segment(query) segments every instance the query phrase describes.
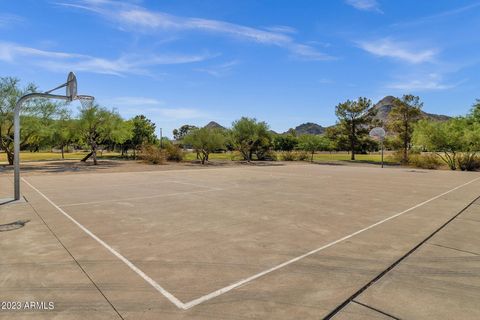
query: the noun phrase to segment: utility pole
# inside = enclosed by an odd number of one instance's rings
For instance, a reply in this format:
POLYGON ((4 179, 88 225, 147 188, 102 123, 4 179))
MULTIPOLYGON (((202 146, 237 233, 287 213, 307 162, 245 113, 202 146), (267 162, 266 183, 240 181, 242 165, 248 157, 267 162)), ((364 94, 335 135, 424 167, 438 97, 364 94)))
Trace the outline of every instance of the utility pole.
POLYGON ((162 132, 162 128, 160 128, 160 149, 163 149, 163 139, 162 132))

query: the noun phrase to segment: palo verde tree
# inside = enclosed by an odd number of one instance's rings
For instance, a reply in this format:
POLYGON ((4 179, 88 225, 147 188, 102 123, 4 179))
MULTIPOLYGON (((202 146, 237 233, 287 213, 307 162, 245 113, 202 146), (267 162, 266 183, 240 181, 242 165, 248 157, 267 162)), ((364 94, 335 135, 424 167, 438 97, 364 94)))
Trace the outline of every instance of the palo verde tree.
POLYGON ((225 136, 221 130, 212 128, 203 127, 203 128, 191 130, 183 139, 185 144, 191 145, 196 151, 200 159, 202 164, 209 160, 209 154, 219 149, 223 149, 225 146, 225 136))
POLYGON ((460 118, 456 118, 451 120, 443 122, 433 121, 425 119, 418 122, 415 126, 413 134, 413 142, 418 147, 436 153, 448 166, 452 170, 457 170, 457 157, 458 153, 465 149, 464 145, 465 141, 466 125, 465 119, 460 118))
POLYGON ((68 146, 73 143, 79 140, 79 136, 77 130, 76 120, 71 118, 71 114, 68 110, 64 109, 59 115, 57 119, 53 123, 51 131, 51 145, 54 146, 59 147, 61 151, 61 156, 63 160, 64 158, 65 147, 68 153, 68 146))
POLYGON ((268 151, 269 151, 272 143, 272 138, 269 131, 269 127, 266 122, 259 122, 253 118, 242 117, 240 120, 234 121, 230 132, 231 144, 241 153, 244 158, 244 160, 251 161, 254 154, 256 155, 258 160, 264 160, 268 151))
POLYGON ((363 138, 368 134, 368 126, 372 121, 374 114, 371 108, 371 100, 360 96, 356 101, 346 100, 348 101, 338 104, 336 107, 335 113, 339 120, 338 125, 339 133, 347 137, 349 146, 349 150, 351 153, 351 160, 355 160, 355 152, 360 141, 363 138))
MULTIPOLYGON (((37 87, 33 84, 29 84, 23 89, 19 87, 19 79, 11 77, 2 77, 0 80, 0 147, 7 155, 8 164, 12 165, 14 157, 13 143, 14 129, 13 125, 14 111, 16 103, 20 97, 26 94, 35 92, 37 87)), ((39 141, 39 133, 43 132, 41 123, 36 115, 39 110, 40 105, 39 100, 33 100, 24 105, 21 111, 21 120, 22 124, 20 132, 20 148, 25 149, 31 142, 39 141)))
POLYGON ((316 135, 306 134, 308 135, 303 135, 299 137, 298 148, 311 153, 311 162, 313 162, 313 158, 316 151, 330 151, 332 147, 331 140, 327 136, 323 135, 316 135))
POLYGON ((182 125, 180 128, 176 129, 173 130, 173 136, 175 140, 181 140, 191 131, 195 129, 197 129, 197 127, 193 125, 182 125))
POLYGON ((102 107, 97 104, 95 104, 89 107, 81 107, 78 122, 78 131, 81 136, 82 141, 90 147, 90 153, 81 160, 83 162, 92 157, 95 165, 97 165, 97 151, 100 145, 106 141, 114 141, 118 143, 124 142, 128 136, 128 132, 124 131, 124 122, 120 115, 114 110, 111 111, 106 108, 102 107))
POLYGON ((296 136, 286 133, 288 134, 278 134, 274 136, 273 141, 273 146, 274 150, 279 151, 291 151, 295 149, 298 144, 298 139, 296 136))
POLYGON ((395 98, 393 101, 393 107, 388 116, 388 126, 391 131, 397 134, 397 138, 399 141, 403 151, 402 163, 408 163, 408 151, 410 147, 413 131, 413 126, 421 117, 421 109, 423 105, 418 96, 414 96, 409 94, 410 95, 405 95, 401 98, 395 98))
POLYGON ((129 122, 131 133, 131 137, 123 144, 132 148, 134 153, 134 158, 136 158, 136 151, 144 145, 149 144, 154 144, 157 138, 155 134, 155 124, 149 119, 143 115, 138 115, 133 118, 129 120, 129 122))

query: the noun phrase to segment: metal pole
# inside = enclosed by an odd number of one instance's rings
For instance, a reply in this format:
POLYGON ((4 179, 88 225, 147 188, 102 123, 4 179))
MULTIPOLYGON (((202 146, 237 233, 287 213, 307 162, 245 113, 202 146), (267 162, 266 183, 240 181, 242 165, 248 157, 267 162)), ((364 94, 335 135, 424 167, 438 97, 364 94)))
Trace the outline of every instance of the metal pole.
POLYGON ((385 167, 384 166, 384 152, 383 139, 381 142, 381 168, 385 167))
POLYGON ((70 98, 66 96, 55 95, 43 93, 31 93, 21 97, 17 102, 14 109, 14 166, 14 200, 20 200, 20 114, 21 108, 24 102, 31 99, 36 98, 49 98, 66 100, 70 100, 70 98))
POLYGON ((162 132, 162 128, 160 128, 160 148, 163 149, 163 141, 162 132))

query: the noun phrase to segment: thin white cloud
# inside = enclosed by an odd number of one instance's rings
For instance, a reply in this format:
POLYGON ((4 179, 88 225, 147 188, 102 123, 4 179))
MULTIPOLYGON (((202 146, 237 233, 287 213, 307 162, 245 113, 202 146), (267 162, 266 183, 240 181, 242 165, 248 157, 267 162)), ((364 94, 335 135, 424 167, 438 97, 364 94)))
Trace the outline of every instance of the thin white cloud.
POLYGON ((23 18, 17 15, 6 13, 0 13, 0 28, 7 28, 18 24, 19 23, 23 22, 24 20, 23 18))
POLYGON ((156 110, 156 112, 165 117, 172 119, 188 119, 205 118, 205 114, 196 109, 186 108, 161 108, 156 110))
POLYGON ((221 35, 245 40, 261 44, 278 46, 289 50, 294 54, 309 60, 327 60, 333 58, 311 46, 297 42, 290 34, 296 30, 292 28, 284 26, 270 27, 263 29, 236 24, 218 20, 189 17, 183 17, 157 11, 151 11, 137 5, 106 1, 79 0, 74 2, 60 3, 60 5, 87 10, 96 13, 109 20, 115 22, 124 30, 129 30, 133 32, 147 32, 152 33, 164 31, 192 31, 213 33, 221 35))
POLYGON ((219 65, 215 65, 208 67, 201 68, 197 68, 194 70, 201 72, 203 72, 215 77, 220 77, 224 76, 229 73, 233 68, 235 66, 239 64, 240 63, 236 60, 232 60, 221 64, 219 65))
POLYGON ((297 33, 297 30, 295 28, 288 26, 278 25, 274 25, 276 26, 270 26, 263 28, 269 31, 283 33, 289 34, 293 34, 297 33))
POLYGON ((405 91, 411 91, 415 92, 422 91, 445 90, 453 88, 459 85, 459 83, 453 84, 448 84, 443 82, 443 78, 441 75, 434 73, 430 73, 430 74, 422 76, 411 77, 405 80, 392 83, 388 85, 387 84, 387 88, 405 91))
POLYGON ((364 11, 374 11, 379 13, 383 13, 377 1, 375 0, 346 0, 346 3, 356 9, 364 11))
POLYGON ((458 15, 463 13, 468 12, 479 7, 480 7, 480 2, 475 2, 475 3, 445 11, 434 14, 429 16, 425 16, 418 19, 396 23, 391 26, 396 27, 405 27, 414 26, 426 23, 432 22, 441 21, 446 18, 458 15))
MULTIPOLYGON (((193 108, 175 108, 153 107, 141 107, 136 104, 131 105, 125 105, 118 109, 124 116, 130 117, 139 114, 143 114, 148 116, 152 118, 159 118, 163 121, 179 120, 200 119, 204 119, 209 118, 207 114, 197 109, 193 108)), ((111 103, 109 100, 107 103, 111 103)))
POLYGON ((0 42, 0 61, 11 63, 27 63, 53 71, 65 72, 71 70, 95 73, 116 75, 133 74, 149 74, 148 67, 160 65, 181 64, 203 61, 212 57, 210 54, 188 55, 183 54, 179 55, 172 54, 143 56, 125 55, 115 59, 104 58, 81 54, 53 51, 47 51, 7 42, 0 42))
POLYGON ((421 49, 413 48, 413 45, 408 43, 396 41, 388 38, 378 39, 379 40, 357 42, 358 46, 362 49, 376 56, 392 58, 415 64, 427 62, 433 62, 438 50, 434 49, 421 49))
POLYGON ((125 96, 123 97, 116 97, 108 100, 108 102, 112 104, 112 105, 121 106, 146 106, 159 105, 163 104, 163 102, 159 100, 154 98, 142 97, 135 97, 125 96))

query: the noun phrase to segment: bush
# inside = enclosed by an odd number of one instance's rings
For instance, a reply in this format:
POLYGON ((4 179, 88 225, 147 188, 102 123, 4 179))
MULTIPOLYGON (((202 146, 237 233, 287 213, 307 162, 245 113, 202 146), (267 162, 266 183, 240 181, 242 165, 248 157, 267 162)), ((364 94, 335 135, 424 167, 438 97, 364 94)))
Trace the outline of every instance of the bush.
POLYGON ((297 160, 302 161, 310 161, 311 157, 311 154, 307 153, 309 152, 303 151, 299 151, 297 154, 297 160))
POLYGON ((436 169, 441 165, 441 161, 439 160, 438 156, 434 154, 429 153, 427 154, 410 154, 409 159, 409 164, 419 168, 428 169, 436 169))
POLYGON ((281 160, 286 161, 294 161, 296 160, 296 156, 295 152, 290 151, 286 151, 281 153, 281 160))
POLYGON ((158 148, 157 146, 153 145, 146 145, 141 148, 141 149, 139 157, 140 159, 153 164, 164 164, 166 160, 166 153, 165 151, 158 148))
POLYGON ((166 153, 166 159, 169 161, 174 161, 179 162, 183 160, 184 158, 184 153, 182 149, 177 145, 171 144, 167 144, 165 149, 166 153))
POLYGON ((466 153, 468 154, 459 154, 457 158, 457 160, 459 168, 463 171, 474 171, 480 169, 480 157, 470 154, 466 153))

